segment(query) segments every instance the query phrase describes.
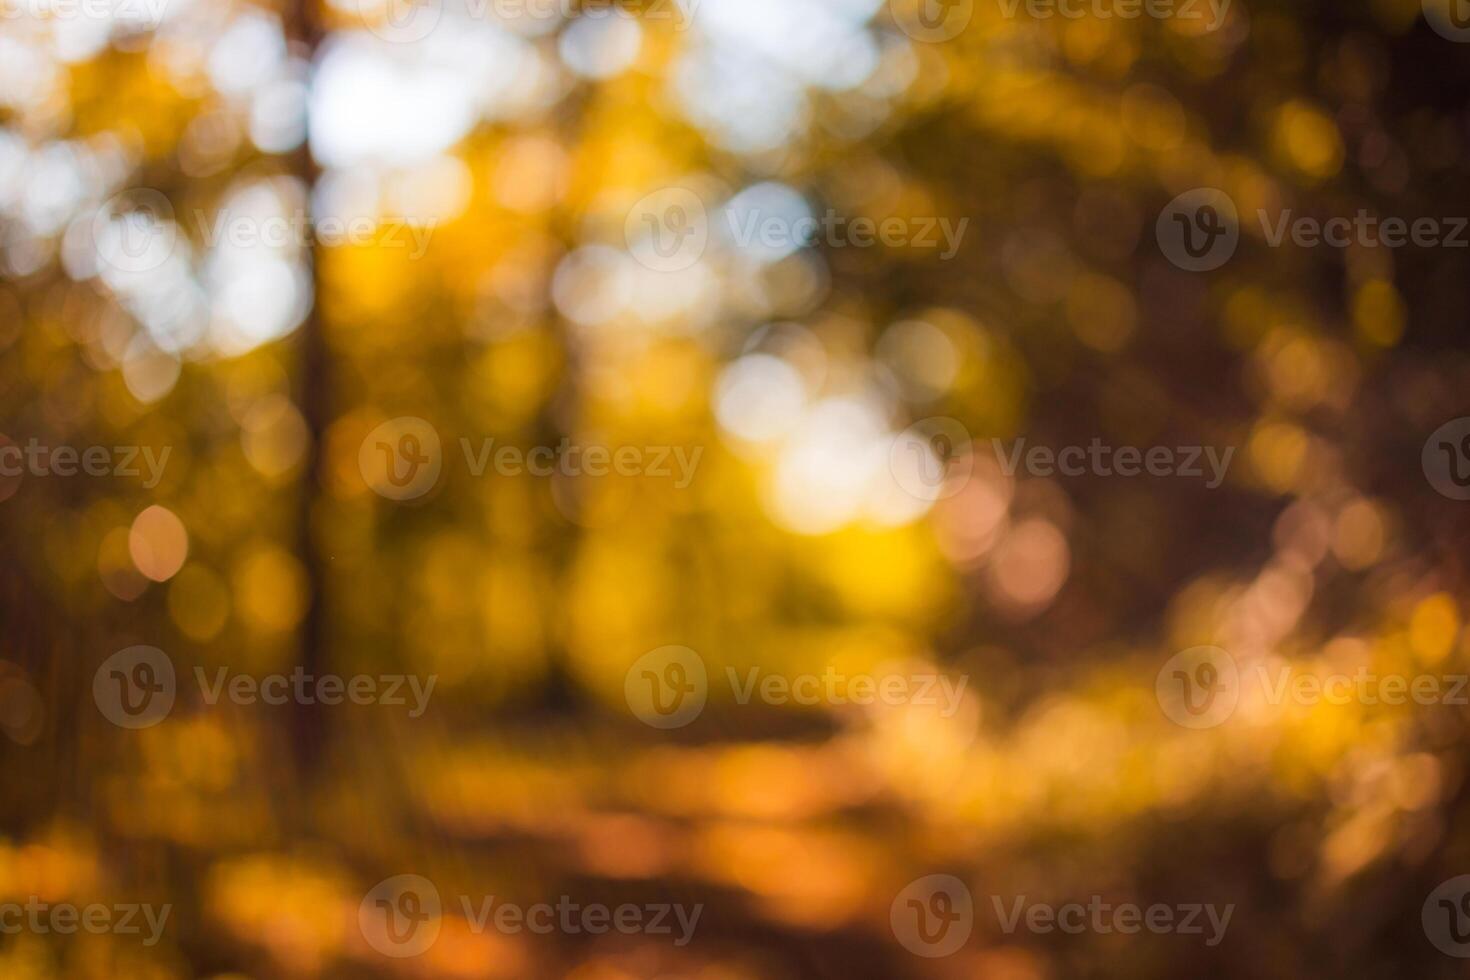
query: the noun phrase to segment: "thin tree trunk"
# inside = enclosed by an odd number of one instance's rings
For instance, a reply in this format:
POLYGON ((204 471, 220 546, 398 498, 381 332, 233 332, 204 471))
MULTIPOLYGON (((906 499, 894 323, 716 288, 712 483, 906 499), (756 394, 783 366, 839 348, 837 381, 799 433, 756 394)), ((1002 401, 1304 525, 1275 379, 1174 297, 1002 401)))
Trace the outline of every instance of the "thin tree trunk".
MULTIPOLYGON (((300 485, 297 546, 309 589, 307 608, 299 628, 300 663, 306 674, 318 677, 328 663, 329 634, 326 605, 327 568, 313 531, 313 515, 323 487, 324 451, 323 443, 330 413, 330 354, 320 315, 321 281, 318 249, 314 234, 314 222, 309 222, 306 246, 313 291, 312 307, 296 334, 299 360, 297 376, 297 401, 310 439, 300 485)), ((327 734, 324 716, 316 702, 294 705, 291 726, 292 749, 301 775, 309 776, 319 765, 327 734)), ((312 65, 322 36, 314 0, 292 0, 284 13, 286 37, 312 65)), ((307 208, 320 171, 310 149, 308 116, 307 138, 293 156, 293 170, 308 189, 307 208)))

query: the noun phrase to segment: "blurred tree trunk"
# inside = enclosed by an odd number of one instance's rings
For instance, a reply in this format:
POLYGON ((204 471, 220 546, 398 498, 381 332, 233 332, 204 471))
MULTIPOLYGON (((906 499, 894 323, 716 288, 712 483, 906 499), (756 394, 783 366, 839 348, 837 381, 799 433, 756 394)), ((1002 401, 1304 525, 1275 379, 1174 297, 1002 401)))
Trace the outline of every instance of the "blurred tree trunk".
MULTIPOLYGON (((300 663, 307 675, 318 676, 328 663, 328 632, 325 593, 327 587, 325 562, 313 531, 313 519, 322 488, 325 433, 330 414, 330 354, 321 319, 319 257, 310 198, 320 172, 310 148, 310 119, 308 114, 305 138, 292 159, 292 169, 307 189, 308 226, 306 259, 311 272, 313 300, 308 314, 297 331, 298 364, 296 401, 310 437, 300 485, 298 548, 309 592, 306 612, 299 628, 300 663)), ((295 704, 290 734, 294 756, 302 775, 310 775, 319 764, 326 736, 325 718, 318 703, 295 704)), ((288 41, 313 69, 322 32, 314 0, 291 0, 284 13, 284 28, 288 41)))

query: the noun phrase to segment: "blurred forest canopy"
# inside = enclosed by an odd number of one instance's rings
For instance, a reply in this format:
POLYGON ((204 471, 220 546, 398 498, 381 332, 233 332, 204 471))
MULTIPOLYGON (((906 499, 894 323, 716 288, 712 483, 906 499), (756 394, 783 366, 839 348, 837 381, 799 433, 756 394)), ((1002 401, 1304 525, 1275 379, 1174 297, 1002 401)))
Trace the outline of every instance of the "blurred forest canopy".
POLYGON ((0 446, 134 447, 137 475, 0 475, 0 901, 172 903, 160 943, 117 934, 0 934, 5 977, 692 977, 1453 976, 1459 967, 1425 940, 1420 905, 1439 882, 1470 871, 1466 710, 1445 704, 1244 704, 1228 724, 1192 731, 1160 711, 1155 678, 1180 650, 1209 644, 1264 670, 1449 676, 1470 669, 1467 504, 1436 492, 1419 464, 1429 434, 1470 410, 1470 261, 1457 248, 1273 247, 1256 215, 1450 217, 1470 214, 1470 51, 1427 24, 1418 0, 1232 1, 1214 30, 1181 18, 1032 16, 996 0, 963 1, 964 29, 935 39, 927 0, 694 0, 559 10, 536 4, 109 0, 101 17, 39 0, 0 0, 0 446), (471 929, 450 895, 704 905, 695 940, 682 948, 654 935, 508 935, 471 929), (988 897, 1235 904, 1228 938, 1216 947, 1182 935, 1006 934, 988 897), (738 702, 726 672, 881 674, 895 663, 968 681, 956 710, 738 702), (434 677, 429 707, 201 702, 193 671, 434 677), (1033 446, 1232 447, 1234 460, 1218 488, 1202 480, 1009 473, 1003 451, 1033 446), (889 909, 910 881, 955 874, 976 894, 975 936, 954 956, 925 960, 895 940, 889 909), (1199 186, 1225 191, 1240 211, 1236 257, 1209 274, 1176 268, 1156 244, 1156 219, 1173 198, 1199 186), (359 929, 359 905, 379 881, 422 874, 447 898, 439 939, 420 958, 385 957, 359 929), (162 722, 130 731, 101 713, 93 679, 110 656, 139 644, 163 649, 178 670, 178 701, 162 722), (630 668, 667 645, 695 650, 713 678, 702 714, 663 731, 628 710, 630 668), (952 257, 919 245, 739 241, 742 215, 965 228, 952 257), (916 421, 954 419, 965 476, 928 500, 896 486, 889 448, 916 421), (441 444, 432 489, 397 501, 368 476, 375 443, 404 417, 426 422, 441 444), (505 447, 638 447, 677 475, 475 470, 505 447), (662 267, 636 233, 708 236, 694 261, 662 267))

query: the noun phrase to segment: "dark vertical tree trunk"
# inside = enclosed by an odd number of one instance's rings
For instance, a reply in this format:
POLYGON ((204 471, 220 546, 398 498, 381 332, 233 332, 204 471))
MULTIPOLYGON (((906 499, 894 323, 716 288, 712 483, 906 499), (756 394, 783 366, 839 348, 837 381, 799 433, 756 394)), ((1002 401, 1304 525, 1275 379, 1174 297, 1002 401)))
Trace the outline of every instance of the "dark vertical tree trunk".
MULTIPOLYGON (((314 514, 323 489, 324 440, 330 413, 330 356, 321 318, 319 255, 312 221, 308 223, 307 250, 313 290, 312 306, 296 335, 298 356, 297 402, 310 437, 300 485, 297 546, 309 591, 307 609, 299 628, 300 664, 308 675, 319 675, 329 662, 326 592, 328 586, 325 562, 313 530, 314 514)), ((325 721, 320 704, 305 703, 294 705, 290 734, 293 752, 301 775, 310 776, 320 762, 327 735, 325 721)), ((285 30, 289 41, 313 67, 322 32, 314 0, 292 0, 285 12, 285 30)), ((293 157, 293 170, 308 189, 307 207, 320 172, 310 150, 309 118, 306 138, 293 157)))

